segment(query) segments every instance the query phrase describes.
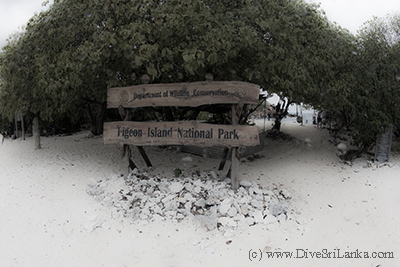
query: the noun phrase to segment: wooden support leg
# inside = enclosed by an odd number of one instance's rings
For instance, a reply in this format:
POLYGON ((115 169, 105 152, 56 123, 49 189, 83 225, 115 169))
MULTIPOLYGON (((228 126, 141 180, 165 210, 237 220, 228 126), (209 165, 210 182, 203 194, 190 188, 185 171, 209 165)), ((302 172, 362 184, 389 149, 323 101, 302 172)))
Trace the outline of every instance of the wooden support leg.
POLYGON ((122 174, 126 177, 129 175, 130 171, 136 168, 136 166, 132 160, 131 157, 131 150, 129 146, 130 145, 124 145, 123 148, 124 149, 124 153, 122 159, 122 165, 123 163, 122 170, 122 174))
POLYGON ((237 157, 237 148, 235 147, 233 148, 232 149, 232 158, 231 173, 230 177, 231 179, 231 183, 232 189, 236 191, 239 187, 238 174, 239 161, 237 157))
MULTIPOLYGON (((130 171, 136 168, 137 168, 134 162, 132 161, 131 156, 131 150, 129 146, 124 144, 121 149, 122 163, 123 164, 122 168, 122 172, 125 177, 129 176, 130 171)), ((118 109, 119 113, 121 117, 124 121, 128 121, 130 120, 130 116, 129 111, 124 108, 121 105, 118 109)))
MULTIPOLYGON (((231 161, 232 161, 231 168, 231 176, 230 174, 231 181, 231 185, 232 189, 236 191, 239 188, 238 173, 239 164, 238 153, 239 155, 237 146, 232 148, 232 152, 231 161)), ((239 103, 238 105, 232 105, 231 110, 232 121, 232 125, 238 125, 239 123, 240 114, 241 114, 243 106, 243 103, 239 103)))
POLYGON ((223 170, 225 166, 227 157, 228 157, 229 148, 224 148, 224 149, 222 157, 218 170, 223 170))
POLYGON ((137 148, 141 155, 144 160, 145 160, 147 167, 152 167, 152 164, 149 159, 143 147, 141 146, 137 146, 137 148))

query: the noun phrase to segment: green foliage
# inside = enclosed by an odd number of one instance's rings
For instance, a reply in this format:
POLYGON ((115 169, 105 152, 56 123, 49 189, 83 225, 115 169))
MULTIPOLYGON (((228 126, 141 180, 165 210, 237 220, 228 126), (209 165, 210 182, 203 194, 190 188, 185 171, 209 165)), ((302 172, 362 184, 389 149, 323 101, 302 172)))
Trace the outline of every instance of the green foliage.
POLYGON ((376 141, 377 136, 387 130, 390 123, 399 126, 400 112, 399 106, 400 98, 400 80, 398 76, 400 57, 399 49, 400 31, 400 22, 398 15, 384 19, 376 18, 364 24, 354 42, 347 42, 354 51, 339 65, 344 71, 338 73, 337 79, 328 92, 329 97, 320 103, 325 110, 337 110, 341 115, 341 119, 350 131, 354 145, 366 151, 372 148, 376 141), (332 103, 327 102, 330 98, 332 103))
POLYGON ((16 108, 38 115, 42 120, 49 121, 64 117, 66 113, 74 120, 82 119, 83 109, 87 109, 92 120, 99 117, 104 111, 94 106, 102 107, 106 100, 106 90, 111 87, 139 84, 141 75, 150 75, 150 83, 186 82, 204 80, 206 73, 212 73, 215 80, 236 80, 258 83, 266 88, 292 98, 304 98, 304 93, 312 94, 310 74, 302 69, 314 69, 307 60, 319 45, 315 43, 326 22, 320 15, 315 7, 300 1, 288 1, 234 0, 230 1, 212 0, 158 1, 154 0, 138 1, 97 1, 65 0, 55 2, 48 10, 32 18, 20 38, 6 47, 1 64, 0 74, 5 84, 0 96, 2 107, 9 118, 16 108))
MULTIPOLYGON (((376 136, 391 122, 399 129, 400 113, 399 104, 400 57, 399 40, 400 24, 399 15, 394 15, 388 21, 376 20, 368 22, 357 37, 329 22, 317 5, 309 4, 304 1, 280 0, 181 0, 103 1, 64 0, 55 2, 48 10, 33 17, 28 23, 24 32, 12 38, 0 56, 0 111, 2 117, 11 120, 16 108, 31 117, 38 116, 45 122, 52 122, 56 125, 68 121, 75 125, 88 115, 94 133, 101 133, 108 88, 135 85, 145 82, 140 77, 148 76, 149 83, 162 83, 202 81, 207 73, 213 74, 215 80, 236 80, 259 84, 270 93, 276 93, 285 101, 280 105, 282 117, 292 103, 303 103, 322 110, 332 110, 352 133, 355 144, 366 149, 374 143, 376 136)), ((192 119, 199 115, 201 110, 173 108, 146 108, 131 112, 136 120, 151 118, 166 120, 177 119, 192 119)))

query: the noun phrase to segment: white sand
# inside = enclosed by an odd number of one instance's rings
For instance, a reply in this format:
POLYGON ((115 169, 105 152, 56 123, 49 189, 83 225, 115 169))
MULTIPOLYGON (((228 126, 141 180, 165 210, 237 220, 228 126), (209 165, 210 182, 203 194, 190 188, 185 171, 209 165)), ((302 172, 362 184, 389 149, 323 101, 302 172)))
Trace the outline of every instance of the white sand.
MULTIPOLYGON (((400 265, 400 157, 392 154, 390 166, 371 167, 365 158, 357 159, 352 166, 340 163, 327 131, 317 129, 311 125, 302 126, 292 123, 284 123, 281 130, 298 138, 292 142, 267 140, 261 159, 243 162, 240 166, 241 177, 258 183, 267 188, 277 187, 287 189, 291 194, 290 206, 294 215, 293 220, 284 220, 277 224, 240 227, 232 231, 207 230, 188 218, 181 222, 165 221, 134 221, 130 218, 112 219, 110 209, 96 201, 86 191, 91 180, 106 180, 116 176, 119 170, 119 155, 115 145, 103 145, 101 138, 87 138, 87 132, 65 137, 42 138, 43 149, 35 151, 32 137, 24 141, 6 139, 0 149, 0 266, 208 266, 396 266, 400 265), (365 251, 372 257, 372 252, 393 252, 394 258, 344 258, 346 252, 356 252, 363 257, 365 251), (267 259, 267 252, 293 252, 293 259, 267 259), (329 255, 312 252, 331 252, 330 258, 315 258, 329 255), (307 137, 311 140, 311 147, 304 142, 307 137)), ((193 162, 181 162, 181 158, 187 156, 168 149, 145 147, 155 167, 148 175, 172 176, 175 168, 182 168, 186 174, 195 168, 207 171, 213 170, 222 176, 227 171, 217 171, 218 160, 192 156, 193 162)), ((134 150, 136 164, 143 168, 145 164, 134 150)), ((121 180, 111 181, 109 187, 116 186, 121 180)))

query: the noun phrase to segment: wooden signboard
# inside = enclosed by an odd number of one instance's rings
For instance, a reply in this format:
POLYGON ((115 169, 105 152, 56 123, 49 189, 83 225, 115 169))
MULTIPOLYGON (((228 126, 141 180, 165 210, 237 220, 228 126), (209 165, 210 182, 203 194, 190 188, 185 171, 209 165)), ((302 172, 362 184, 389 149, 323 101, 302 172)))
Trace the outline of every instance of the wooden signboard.
POLYGON ((246 146, 255 146, 260 144, 257 126, 233 125, 222 125, 202 123, 195 121, 159 122, 145 122, 121 121, 119 122, 108 122, 104 124, 104 129, 103 136, 105 144, 120 143, 129 144, 139 146, 178 145, 192 145, 204 147, 219 146, 233 147, 246 146))
POLYGON ((236 104, 241 101, 246 104, 257 104, 259 99, 259 92, 260 86, 244 82, 223 82, 215 81, 213 82, 174 83, 166 84, 145 84, 128 87, 112 88, 108 89, 107 104, 107 108, 117 108, 121 106, 125 108, 129 108, 151 106, 189 106, 194 107, 202 105, 221 104, 236 104))
POLYGON ((257 104, 259 99, 259 85, 242 82, 231 81, 223 82, 208 82, 157 84, 146 84, 128 87, 110 88, 107 93, 107 108, 118 108, 120 114, 123 121, 105 123, 103 135, 104 143, 109 144, 116 143, 121 145, 121 153, 125 167, 125 175, 136 166, 131 159, 131 151, 128 145, 136 145, 149 167, 150 162, 141 146, 164 145, 193 145, 203 147, 222 146, 231 148, 232 163, 230 174, 233 189, 237 190, 239 185, 238 180, 238 170, 240 154, 237 147, 250 146, 255 146, 260 143, 257 126, 238 125, 241 112, 244 104, 257 104), (231 104, 231 111, 232 125, 222 125, 201 123, 197 121, 150 122, 139 122, 131 121, 127 108, 131 108, 151 106, 180 106, 195 107, 214 104, 231 104))

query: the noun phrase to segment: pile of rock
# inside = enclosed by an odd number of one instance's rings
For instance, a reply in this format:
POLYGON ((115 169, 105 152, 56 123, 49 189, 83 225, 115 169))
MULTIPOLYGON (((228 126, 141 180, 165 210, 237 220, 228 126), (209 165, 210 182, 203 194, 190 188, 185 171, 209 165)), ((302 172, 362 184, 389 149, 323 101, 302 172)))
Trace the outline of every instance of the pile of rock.
POLYGON ((129 217, 135 220, 169 219, 179 221, 191 216, 200 224, 211 230, 216 228, 220 229, 235 228, 241 225, 270 224, 276 223, 280 220, 289 218, 291 213, 289 209, 288 201, 291 197, 287 190, 275 188, 270 190, 262 188, 254 182, 244 180, 240 181, 240 188, 235 192, 230 189, 230 179, 216 180, 214 173, 186 178, 172 178, 150 177, 143 173, 139 173, 135 170, 128 178, 114 177, 105 181, 89 181, 87 192, 103 205, 112 209, 112 218, 129 217))

